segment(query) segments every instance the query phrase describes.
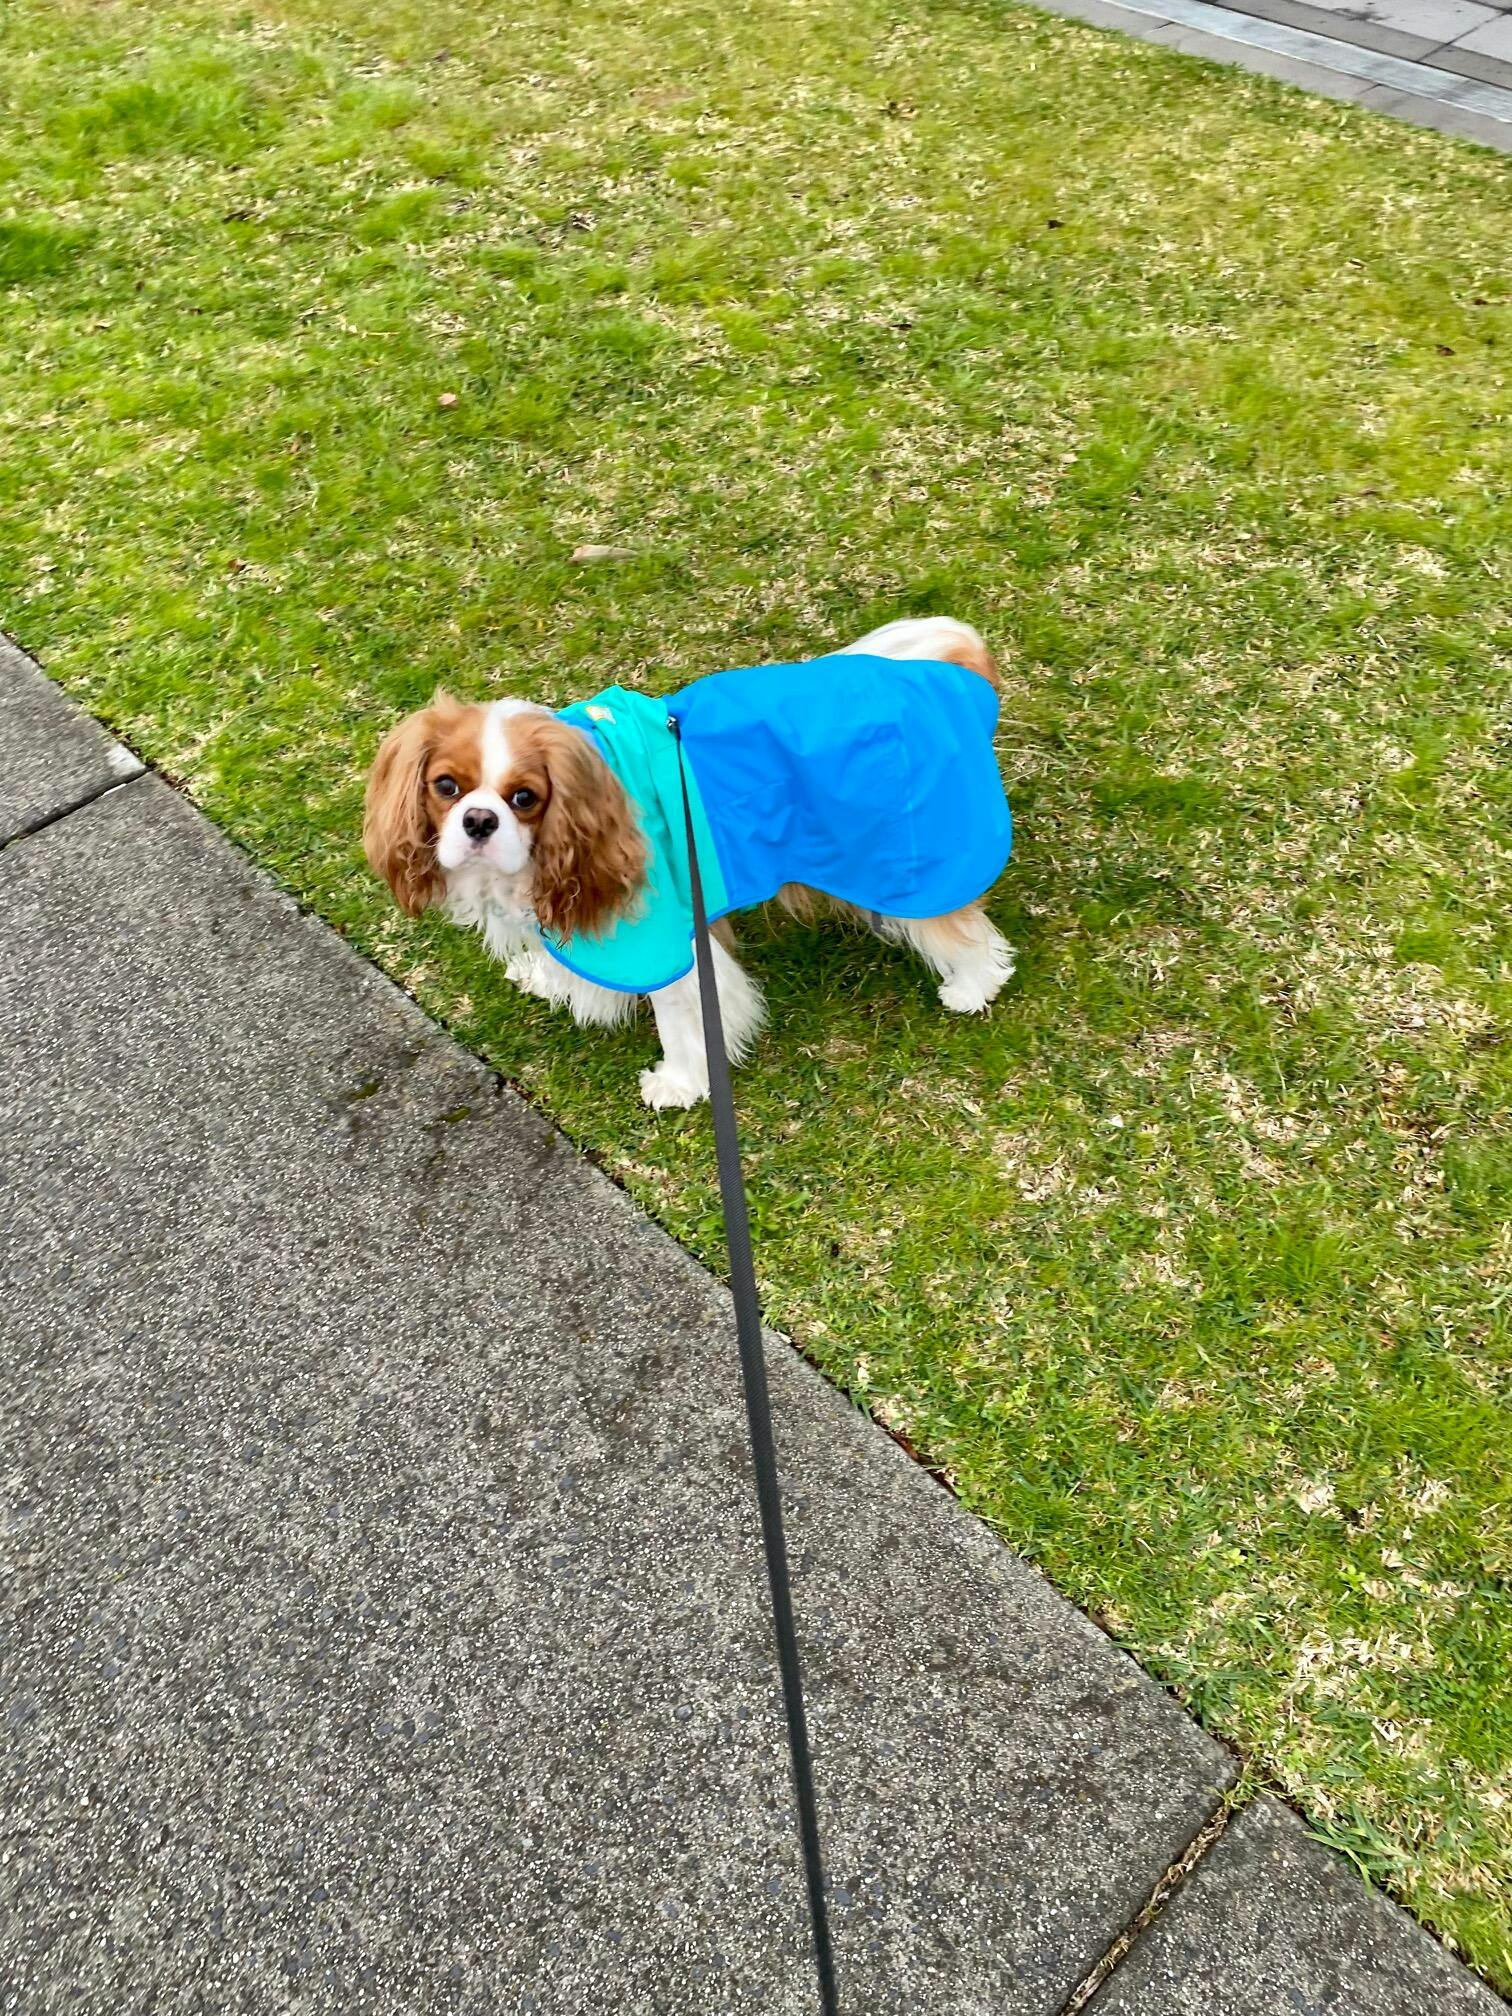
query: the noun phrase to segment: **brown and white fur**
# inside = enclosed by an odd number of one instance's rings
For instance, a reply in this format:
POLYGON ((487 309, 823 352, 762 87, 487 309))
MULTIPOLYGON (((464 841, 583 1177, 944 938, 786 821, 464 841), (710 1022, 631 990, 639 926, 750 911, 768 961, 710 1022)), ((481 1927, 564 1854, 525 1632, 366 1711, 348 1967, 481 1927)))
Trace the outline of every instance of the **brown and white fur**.
MULTIPOLYGON (((404 719, 381 744, 369 779, 364 830, 366 857, 411 916, 439 903, 455 921, 478 930, 522 990, 568 1008, 579 1024, 610 1026, 630 1017, 638 999, 579 979, 544 952, 535 925, 563 933, 600 931, 634 906, 642 886, 646 852, 626 793, 584 736, 545 708, 515 698, 468 706, 439 691, 430 705, 404 719)), ((939 998, 947 1009, 970 1014, 987 1009, 1013 971, 1013 952, 977 903, 944 917, 879 920, 883 937, 910 945, 940 977, 939 998)), ((640 1077, 642 1097, 653 1108, 690 1106, 708 1095, 696 977, 694 973, 649 996, 664 1056, 640 1077)), ((948 618, 918 618, 889 623, 846 649, 886 657, 958 663, 997 683, 992 660, 978 632, 948 618)), ((714 963, 727 1044, 736 1063, 747 1054, 765 1018, 760 992, 734 956, 729 930, 715 925, 714 963)), ((812 892, 785 889, 779 899, 801 911, 812 892)))

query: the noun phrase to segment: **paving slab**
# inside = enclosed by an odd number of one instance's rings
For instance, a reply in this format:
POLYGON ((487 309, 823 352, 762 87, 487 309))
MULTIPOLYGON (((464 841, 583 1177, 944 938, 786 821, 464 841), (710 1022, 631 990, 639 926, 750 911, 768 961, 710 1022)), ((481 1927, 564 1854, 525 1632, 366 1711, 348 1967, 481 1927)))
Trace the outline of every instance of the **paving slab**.
POLYGON ((1248 69, 1323 95, 1471 139, 1504 152, 1512 152, 1512 68, 1495 55, 1503 15, 1466 0, 1362 0, 1344 10, 1325 0, 1313 7, 1296 0, 1058 0, 1034 0, 1051 11, 1215 61, 1248 69), (1454 29, 1461 39, 1440 47, 1441 38, 1454 29))
POLYGON ((1433 65, 1482 81, 1512 89, 1512 61, 1486 55, 1464 44, 1456 43, 1433 53, 1433 65))
MULTIPOLYGON (((1482 53, 1474 38, 1481 29, 1493 30, 1508 17, 1480 0, 1220 0, 1234 13, 1281 23, 1322 36, 1426 63, 1432 69, 1446 70, 1512 88, 1512 57, 1482 53)), ((1489 46, 1494 50, 1502 45, 1493 33, 1489 46)))
POLYGON ((1427 99, 1382 88, 1372 88, 1358 102, 1363 106, 1437 130, 1473 140, 1501 151, 1512 151, 1507 126, 1438 99, 1427 99))
MULTIPOLYGON (((724 1290, 401 994, 268 884, 161 781, 143 777, 0 853, 0 1163, 14 1222, 0 1252, 0 1430, 6 1451, 0 1790, 11 1840, 0 1862, 0 1978, 25 2016, 135 2012, 742 2012, 807 2016, 814 2002, 730 1314, 724 1290)), ((1231 1763, 1129 1660, 776 1340, 769 1349, 846 2011, 1050 2016, 1214 1809, 1231 1763)))
MULTIPOLYGON (((1505 64, 1512 65, 1512 20, 1505 14, 1477 7, 1472 12, 1483 17, 1478 21, 1471 21, 1452 38, 1458 48, 1482 51, 1498 58, 1505 64)), ((1421 0, 1401 0, 1404 6, 1411 8, 1421 4, 1421 0)))
POLYGON ((1130 0, 1130 6, 1147 4, 1167 25, 1154 29, 1151 39, 1170 41, 1172 28, 1191 31, 1191 38, 1228 46, 1215 60, 1261 65, 1269 58, 1337 72, 1340 79, 1378 86, 1400 93, 1423 93, 1505 124, 1512 142, 1512 92, 1364 47, 1336 41, 1283 24, 1255 18, 1205 0, 1130 0))
POLYGON ((1451 46, 1435 54, 1433 61, 1496 84, 1512 84, 1512 15, 1501 13, 1492 16, 1486 24, 1458 37, 1451 46))
POLYGON ((1364 101, 1372 87, 1369 80, 1314 60, 1300 58, 1287 53, 1188 26, 1182 21, 1170 21, 1154 29, 1143 39, 1215 62, 1237 65, 1328 98, 1358 104, 1364 101))
POLYGON ((1349 8, 1366 25, 1378 25, 1427 39, 1435 47, 1471 32, 1496 19, 1494 11, 1475 0, 1348 0, 1349 8))
POLYGON ((0 632, 0 843, 30 830, 106 788, 142 772, 140 760, 73 705, 36 665, 0 632))
POLYGON ((1088 2006, 1084 2016, 1508 2016, 1503 2002, 1417 1925, 1361 1880, 1342 1859, 1310 1838, 1296 1817, 1273 1800, 1261 1798, 1238 1815, 1088 2006))
POLYGON ((1312 33, 1417 60, 1431 56, 1439 42, 1425 34, 1401 31, 1376 21, 1368 21, 1348 9, 1344 0, 1317 0, 1317 4, 1308 4, 1308 0, 1221 0, 1230 11, 1295 27, 1312 33))

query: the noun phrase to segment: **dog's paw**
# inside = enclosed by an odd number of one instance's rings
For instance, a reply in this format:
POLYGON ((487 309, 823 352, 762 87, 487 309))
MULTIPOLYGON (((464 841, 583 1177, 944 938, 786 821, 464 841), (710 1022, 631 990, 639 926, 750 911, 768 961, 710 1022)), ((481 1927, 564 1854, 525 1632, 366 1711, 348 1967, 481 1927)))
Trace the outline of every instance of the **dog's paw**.
POLYGON ((674 1071, 665 1064, 644 1070, 640 1075, 640 1090, 644 1104, 654 1110, 690 1108, 707 1097, 707 1085, 674 1071))
POLYGON ((549 1001, 552 997, 543 961, 538 954, 523 953, 507 961, 505 967, 506 977, 519 991, 549 1001))
POLYGON ((976 979, 956 979, 943 983, 938 990, 938 997, 943 1006, 953 1012, 967 1014, 985 1012, 995 997, 997 989, 986 990, 976 979))
POLYGON ((958 972, 942 983, 938 990, 938 998, 947 1010, 959 1013, 982 1013, 991 1005, 1014 971, 1015 960, 1012 949, 1000 938, 990 948, 989 956, 965 972, 958 972))

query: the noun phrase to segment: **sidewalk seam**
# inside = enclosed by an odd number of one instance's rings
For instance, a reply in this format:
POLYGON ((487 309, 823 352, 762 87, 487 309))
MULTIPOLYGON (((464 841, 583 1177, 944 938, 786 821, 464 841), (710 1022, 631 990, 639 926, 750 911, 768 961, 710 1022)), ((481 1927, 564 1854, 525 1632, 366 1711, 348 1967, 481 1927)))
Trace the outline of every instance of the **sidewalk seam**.
POLYGON ((143 765, 131 774, 110 779, 72 800, 60 808, 37 819, 0 838, 0 854, 19 842, 42 833, 105 797, 134 785, 153 773, 143 765))
POLYGON ((1064 2004, 1058 2016, 1079 2016, 1108 1982, 1146 1931, 1159 1919, 1173 1895, 1219 1841, 1233 1816, 1247 1804, 1229 1793, 1222 1796, 1217 1807, 1192 1838, 1183 1852, 1162 1874, 1143 1905, 1110 1945, 1064 2004))

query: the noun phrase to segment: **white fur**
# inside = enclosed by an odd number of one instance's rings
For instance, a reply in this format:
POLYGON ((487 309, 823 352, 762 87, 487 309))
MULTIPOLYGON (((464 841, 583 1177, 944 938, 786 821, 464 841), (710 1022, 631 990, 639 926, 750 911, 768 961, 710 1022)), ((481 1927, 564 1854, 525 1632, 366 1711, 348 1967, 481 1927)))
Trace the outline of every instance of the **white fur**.
MULTIPOLYGON (((662 1063, 641 1073, 640 1085, 643 1101, 652 1108, 689 1107, 708 1097, 709 1083, 702 1027, 700 987, 696 970, 650 997, 663 1053, 662 1063)), ((726 1050, 733 1064, 743 1062, 764 1022, 766 1010, 759 989, 735 959, 718 941, 712 941, 713 962, 726 1050)))
POLYGON ((869 655, 904 660, 939 660, 951 647, 964 645, 986 655, 985 641, 973 627, 950 618, 924 617, 899 619, 882 626, 841 650, 837 655, 869 655))
POLYGON ((943 930, 936 920, 896 920, 902 927, 900 934, 942 978, 938 997, 945 1008, 962 1013, 982 1012, 991 1004, 1014 971, 1015 952, 983 912, 975 909, 943 930))
POLYGON ((613 1026, 631 1019, 640 997, 604 988, 573 975, 545 951, 529 902, 529 875, 496 871, 485 861, 474 858, 447 878, 446 912, 456 923, 479 930, 490 952, 504 964, 506 976, 524 992, 570 1010, 581 1025, 613 1026))
MULTIPOLYGON (((640 998, 595 985, 572 974, 544 951, 530 906, 530 829, 516 819, 497 791, 510 769, 509 719, 518 713, 546 711, 523 701, 494 702, 484 719, 481 786, 453 807, 442 828, 437 856, 447 875, 447 911, 457 922, 481 930, 490 951, 504 963, 507 977, 524 991, 568 1010, 581 1025, 612 1026, 630 1019, 640 998), (466 836, 460 816, 471 805, 486 805, 501 816, 498 831, 481 844, 466 836)), ((974 909, 950 920, 880 919, 882 936, 911 946, 940 977, 939 998, 944 1008, 961 1013, 983 1012, 1014 972, 1013 950, 982 911, 974 909)), ((691 1107, 709 1094, 696 970, 649 997, 663 1053, 660 1063, 640 1074, 641 1098, 652 1109, 691 1107)), ((951 619, 930 617, 893 621, 844 648, 849 652, 905 659, 936 660, 963 646, 984 653, 978 632, 951 619)), ((715 941, 713 957, 726 1044, 732 1063, 744 1060, 765 1020, 760 990, 733 956, 715 941)))

